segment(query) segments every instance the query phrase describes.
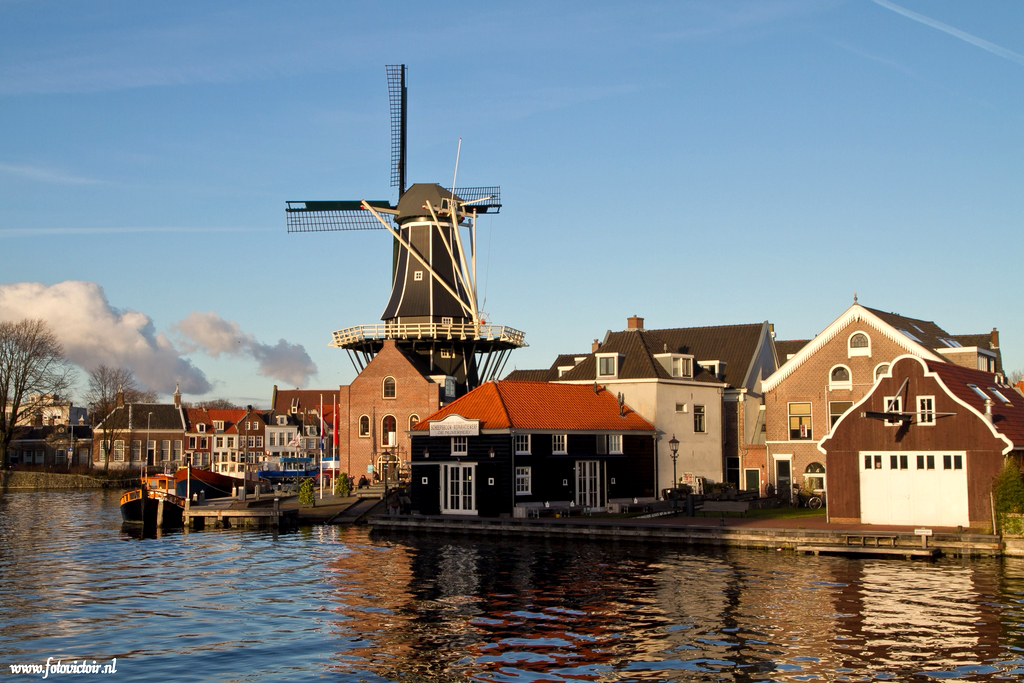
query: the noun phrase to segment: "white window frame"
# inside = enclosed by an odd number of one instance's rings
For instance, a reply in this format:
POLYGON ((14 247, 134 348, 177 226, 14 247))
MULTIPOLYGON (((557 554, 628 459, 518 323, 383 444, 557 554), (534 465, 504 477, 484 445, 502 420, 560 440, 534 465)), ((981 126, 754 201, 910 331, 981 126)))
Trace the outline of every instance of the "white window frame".
MULTIPOLYGON (((787 430, 788 440, 793 441, 813 441, 814 435, 814 422, 813 415, 814 409, 812 401, 792 401, 787 404, 787 430), (810 411, 806 416, 808 420, 808 437, 798 437, 794 438, 792 433, 793 431, 791 422, 793 417, 792 408, 793 405, 805 405, 809 405, 810 411)), ((806 417, 803 415, 796 415, 797 418, 806 417)))
POLYGON ((619 368, 620 354, 616 353, 608 353, 602 354, 595 354, 597 367, 596 372, 598 378, 617 378, 619 368), (608 369, 601 367, 607 362, 611 362, 611 372, 604 372, 608 369))
POLYGON ((357 423, 357 432, 359 438, 370 438, 372 429, 371 431, 370 415, 361 415, 357 423), (364 419, 365 421, 365 432, 363 431, 364 419))
MULTIPOLYGON (((899 413, 903 413, 903 401, 902 396, 883 396, 883 412, 888 413, 892 412, 899 413)), ((902 420, 892 421, 888 420, 884 420, 884 424, 887 426, 899 426, 902 424, 902 420)))
POLYGON ((891 365, 887 362, 883 362, 876 365, 873 371, 873 381, 877 381, 880 377, 889 373, 891 365), (884 367, 884 370, 881 369, 884 367))
POLYGON ((524 434, 518 433, 514 435, 514 439, 515 455, 529 455, 532 453, 531 448, 531 434, 524 434))
POLYGON ((623 454, 622 445, 622 434, 610 434, 606 436, 608 440, 607 443, 608 447, 607 450, 609 454, 623 454))
POLYGON ((832 390, 852 390, 852 372, 848 365, 842 364, 837 364, 830 369, 828 378, 829 388, 832 390), (834 373, 840 368, 845 370, 848 378, 847 380, 841 380, 837 381, 833 379, 834 373))
POLYGON ((870 335, 861 330, 856 330, 849 335, 847 339, 847 345, 848 357, 864 356, 869 357, 871 356, 871 351, 872 343, 870 335), (857 335, 863 335, 868 341, 867 347, 852 347, 851 345, 853 337, 857 335))
POLYGON ((389 376, 382 379, 382 398, 388 400, 393 400, 397 398, 397 383, 394 377, 389 376), (388 396, 388 386, 389 380, 391 384, 392 395, 388 396))
POLYGON ((529 466, 517 466, 515 469, 515 493, 517 496, 522 495, 532 495, 532 468, 529 466))
POLYGON ((567 454, 567 434, 552 434, 552 454, 567 454))
POLYGON ((924 395, 916 397, 917 409, 917 424, 923 426, 934 426, 936 421, 935 404, 935 397, 931 395, 924 395), (928 402, 928 406, 923 406, 924 402, 928 402))
POLYGON ((468 436, 455 436, 451 438, 451 455, 455 456, 462 455, 468 455, 468 436))
POLYGON ((702 405, 694 404, 693 408, 694 428, 694 433, 707 433, 708 431, 706 405, 702 405), (698 426, 698 418, 700 423, 698 426))

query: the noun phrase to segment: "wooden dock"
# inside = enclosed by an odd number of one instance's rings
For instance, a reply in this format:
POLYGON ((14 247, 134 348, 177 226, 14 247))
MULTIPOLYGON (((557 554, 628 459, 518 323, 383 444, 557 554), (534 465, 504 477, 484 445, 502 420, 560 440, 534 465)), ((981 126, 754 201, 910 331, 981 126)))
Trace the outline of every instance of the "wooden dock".
POLYGON ((908 559, 918 557, 933 558, 941 554, 938 548, 927 548, 903 546, 874 546, 852 545, 821 545, 800 545, 795 548, 796 552, 819 554, 838 554, 858 556, 869 555, 877 555, 901 557, 908 559))
POLYGON ((226 498, 223 502, 213 501, 198 505, 188 505, 183 512, 183 522, 189 529, 200 530, 207 528, 272 528, 295 525, 298 521, 298 510, 293 508, 289 509, 282 509, 278 499, 274 499, 270 505, 247 507, 233 507, 235 500, 226 498))

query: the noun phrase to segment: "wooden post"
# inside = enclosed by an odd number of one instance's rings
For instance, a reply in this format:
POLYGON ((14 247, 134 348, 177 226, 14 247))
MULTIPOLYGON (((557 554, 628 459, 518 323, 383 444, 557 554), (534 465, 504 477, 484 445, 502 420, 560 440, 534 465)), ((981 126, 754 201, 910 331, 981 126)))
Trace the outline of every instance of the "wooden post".
POLYGON ((163 525, 164 505, 164 501, 162 498, 157 501, 157 507, 156 526, 161 529, 163 525))

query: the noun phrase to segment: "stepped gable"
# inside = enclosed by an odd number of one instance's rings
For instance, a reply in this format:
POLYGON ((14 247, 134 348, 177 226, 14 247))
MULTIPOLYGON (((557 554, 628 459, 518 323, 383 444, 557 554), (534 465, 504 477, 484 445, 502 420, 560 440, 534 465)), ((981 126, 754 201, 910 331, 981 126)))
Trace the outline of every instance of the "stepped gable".
POLYGON ((576 385, 512 381, 488 382, 470 392, 419 423, 413 431, 429 431, 429 422, 441 420, 450 415, 458 415, 466 419, 479 420, 481 429, 522 429, 542 431, 637 431, 654 433, 655 426, 624 404, 621 408, 615 395, 606 389, 589 385, 576 385))
POLYGON ((995 383, 993 374, 952 364, 925 360, 928 369, 937 374, 945 386, 956 398, 969 405, 983 415, 986 413, 985 398, 990 399, 993 418, 992 423, 996 430, 1008 437, 1013 443, 1015 449, 1024 449, 1024 397, 1006 383, 995 383), (984 394, 984 398, 968 385, 974 385, 984 394), (994 388, 1002 397, 993 392, 994 388))
MULTIPOLYGON (((646 379, 656 379, 674 380, 667 369, 652 356, 666 352, 681 353, 691 353, 688 346, 678 347, 678 335, 668 335, 674 337, 671 342, 666 338, 659 336, 662 331, 648 331, 640 329, 632 329, 608 334, 597 353, 616 353, 624 355, 616 379, 621 380, 646 379)), ((566 382, 579 381, 594 381, 597 376, 596 355, 591 353, 573 369, 557 380, 566 382)), ((722 384, 719 379, 695 363, 692 381, 722 384)), ((704 360, 728 360, 717 355, 710 357, 705 357, 704 360)), ((749 363, 749 358, 744 365, 744 370, 749 363)), ((670 330, 667 332, 683 332, 670 330)))

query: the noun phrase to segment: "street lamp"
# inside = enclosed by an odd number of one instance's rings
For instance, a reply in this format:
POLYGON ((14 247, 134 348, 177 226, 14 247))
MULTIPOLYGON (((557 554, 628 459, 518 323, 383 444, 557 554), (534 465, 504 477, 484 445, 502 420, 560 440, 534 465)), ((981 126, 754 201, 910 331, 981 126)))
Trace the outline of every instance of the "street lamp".
POLYGON ((678 440, 673 433, 673 436, 669 443, 673 465, 673 509, 677 508, 677 493, 676 491, 678 482, 676 466, 678 455, 679 440, 678 440))
MULTIPOLYGON (((147 419, 147 450, 146 459, 144 462, 144 472, 143 479, 145 479, 145 474, 148 469, 149 449, 149 443, 152 441, 151 436, 151 422, 152 412, 149 412, 147 419)), ((142 483, 145 485, 145 482, 142 483)))

